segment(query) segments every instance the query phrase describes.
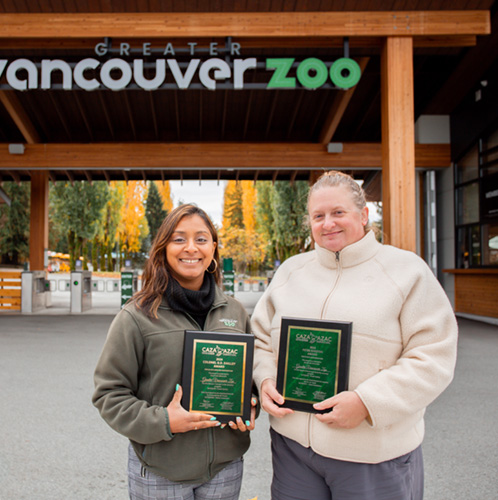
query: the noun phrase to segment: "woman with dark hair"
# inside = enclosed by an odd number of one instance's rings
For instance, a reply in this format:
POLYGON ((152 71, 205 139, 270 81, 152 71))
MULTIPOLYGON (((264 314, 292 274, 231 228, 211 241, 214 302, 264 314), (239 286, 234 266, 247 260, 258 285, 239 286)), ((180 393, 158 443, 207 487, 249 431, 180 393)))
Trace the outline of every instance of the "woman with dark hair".
POLYGON ((212 415, 186 411, 181 405, 182 389, 180 385, 185 330, 196 330, 249 333, 250 325, 247 313, 237 301, 224 295, 220 287, 221 279, 217 233, 207 214, 195 205, 187 204, 174 209, 163 222, 153 243, 143 276, 143 287, 113 320, 95 372, 95 388, 93 402, 106 422, 115 430, 130 439, 128 469, 129 492, 131 500, 160 499, 195 499, 216 498, 230 500, 238 500, 242 477, 242 456, 251 444, 248 431, 254 428, 255 408, 250 421, 243 422, 239 417, 225 428, 212 415))

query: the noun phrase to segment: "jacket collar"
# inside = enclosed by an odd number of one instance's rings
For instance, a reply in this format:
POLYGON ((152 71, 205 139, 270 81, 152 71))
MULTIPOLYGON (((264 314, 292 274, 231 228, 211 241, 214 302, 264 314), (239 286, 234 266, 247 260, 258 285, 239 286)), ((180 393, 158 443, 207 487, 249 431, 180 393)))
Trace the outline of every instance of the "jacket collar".
POLYGON ((344 268, 354 266, 362 263, 374 257, 382 245, 377 242, 374 232, 370 229, 363 238, 356 242, 343 248, 340 252, 334 252, 319 246, 315 243, 316 254, 319 262, 323 266, 331 269, 335 269, 340 266, 344 268))
MULTIPOLYGON (((215 285, 215 295, 213 303, 211 307, 211 309, 212 309, 218 306, 223 305, 228 303, 227 299, 223 292, 218 285, 215 285)), ((159 307, 163 309, 167 309, 171 310, 171 309, 165 296, 163 296, 161 304, 159 307)))

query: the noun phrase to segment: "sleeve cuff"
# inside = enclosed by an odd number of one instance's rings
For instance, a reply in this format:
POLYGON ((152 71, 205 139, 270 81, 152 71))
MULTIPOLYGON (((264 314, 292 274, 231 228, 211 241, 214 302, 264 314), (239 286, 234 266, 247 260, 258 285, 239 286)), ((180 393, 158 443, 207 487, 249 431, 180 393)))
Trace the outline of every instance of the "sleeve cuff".
POLYGON ((166 441, 173 439, 174 435, 172 434, 170 426, 169 415, 168 411, 166 407, 163 407, 165 415, 165 419, 166 441))

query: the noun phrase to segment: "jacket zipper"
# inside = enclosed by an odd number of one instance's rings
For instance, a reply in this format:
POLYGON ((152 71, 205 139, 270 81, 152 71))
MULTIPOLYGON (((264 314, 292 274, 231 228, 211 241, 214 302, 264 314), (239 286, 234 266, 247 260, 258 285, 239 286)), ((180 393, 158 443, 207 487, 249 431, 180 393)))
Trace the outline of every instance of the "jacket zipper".
POLYGON ((324 314, 330 301, 331 297, 336 289, 342 274, 342 267, 340 259, 340 252, 335 252, 337 267, 337 276, 334 284, 325 301, 320 314, 320 319, 324 319, 324 314))
MULTIPOLYGON (((212 467, 214 460, 214 440, 213 429, 209 427, 208 432, 208 447, 209 451, 208 466, 208 477, 212 479, 212 467)), ((224 305, 224 303, 219 303, 211 308, 208 312, 205 323, 206 325, 208 318, 212 311, 224 305)), ((187 313, 184 313, 193 323, 201 332, 200 326, 194 318, 187 313)))
MULTIPOLYGON (((320 315, 320 319, 324 319, 324 314, 331 297, 336 289, 340 279, 342 272, 342 268, 340 260, 340 252, 335 252, 335 256, 337 265, 337 276, 334 284, 325 301, 320 315)), ((312 423, 311 418, 311 414, 308 414, 308 423, 307 427, 308 431, 308 442, 311 447, 311 427, 312 423)))
POLYGON ((213 428, 209 428, 208 430, 209 452, 209 459, 208 474, 209 478, 212 478, 212 467, 214 460, 214 441, 213 428))

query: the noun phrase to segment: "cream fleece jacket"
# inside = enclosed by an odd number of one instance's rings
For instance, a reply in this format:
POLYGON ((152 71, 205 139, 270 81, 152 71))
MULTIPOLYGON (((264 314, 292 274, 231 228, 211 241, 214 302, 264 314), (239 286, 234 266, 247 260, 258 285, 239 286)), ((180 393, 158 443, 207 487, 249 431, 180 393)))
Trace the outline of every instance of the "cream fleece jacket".
POLYGON ((456 360, 457 323, 451 306, 444 291, 425 262, 414 253, 378 243, 371 230, 360 240, 336 253, 317 246, 315 250, 292 257, 281 265, 267 290, 258 303, 252 316, 252 328, 256 338, 254 378, 258 388, 266 378, 276 379, 281 316, 353 321, 353 329, 349 389, 357 393, 368 410, 370 417, 354 429, 331 428, 317 420, 314 415, 298 411, 282 418, 270 417, 271 426, 278 432, 323 456, 347 461, 377 463, 395 458, 413 450, 423 441, 425 408, 451 383, 456 360))

